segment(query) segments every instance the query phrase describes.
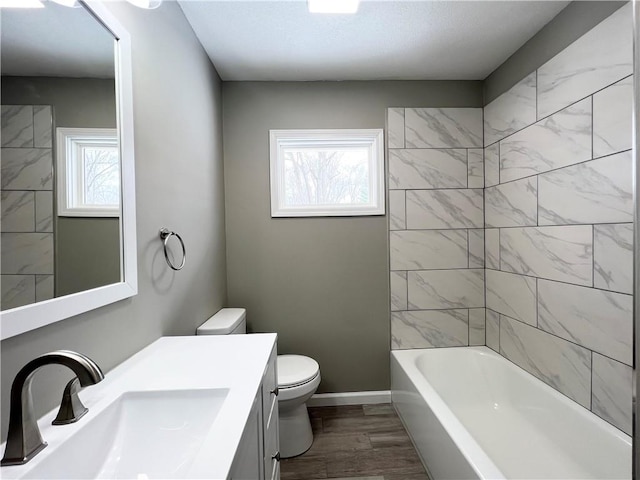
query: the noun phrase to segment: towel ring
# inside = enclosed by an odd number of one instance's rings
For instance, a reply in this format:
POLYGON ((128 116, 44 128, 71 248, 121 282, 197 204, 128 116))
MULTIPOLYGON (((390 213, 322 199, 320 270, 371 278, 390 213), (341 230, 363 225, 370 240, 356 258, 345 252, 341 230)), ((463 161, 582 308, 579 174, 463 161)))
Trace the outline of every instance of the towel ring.
POLYGON ((164 252, 165 259, 170 268, 176 271, 180 270, 184 267, 186 260, 186 248, 184 243, 180 235, 163 227, 159 232, 159 237, 163 240, 164 252), (169 257, 167 249, 167 245, 168 241, 171 236, 175 236, 179 241, 181 245, 183 254, 182 262, 178 267, 174 266, 169 257))

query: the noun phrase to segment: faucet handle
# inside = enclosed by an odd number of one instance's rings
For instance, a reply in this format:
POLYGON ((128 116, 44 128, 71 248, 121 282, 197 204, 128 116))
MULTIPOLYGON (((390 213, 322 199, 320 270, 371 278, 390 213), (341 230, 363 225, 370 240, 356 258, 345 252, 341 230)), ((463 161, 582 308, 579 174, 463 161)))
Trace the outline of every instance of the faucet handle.
POLYGON ((74 377, 71 381, 68 382, 64 390, 60 408, 56 417, 51 424, 56 425, 64 425, 76 422, 88 412, 88 408, 83 405, 78 396, 78 393, 81 387, 78 377, 74 377))

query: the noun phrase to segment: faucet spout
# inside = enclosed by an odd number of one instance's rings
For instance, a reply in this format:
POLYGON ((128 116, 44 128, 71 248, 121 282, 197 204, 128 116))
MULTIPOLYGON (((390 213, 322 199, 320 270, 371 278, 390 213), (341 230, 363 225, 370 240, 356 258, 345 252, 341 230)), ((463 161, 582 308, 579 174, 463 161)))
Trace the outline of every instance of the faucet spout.
POLYGON ((13 382, 10 395, 10 413, 8 434, 4 456, 1 461, 1 466, 23 464, 27 462, 48 445, 42 439, 34 413, 31 390, 31 385, 34 373, 42 366, 52 364, 64 365, 72 370, 83 387, 99 383, 104 377, 102 371, 94 361, 82 354, 70 351, 60 350, 41 355, 28 363, 19 371, 13 382))

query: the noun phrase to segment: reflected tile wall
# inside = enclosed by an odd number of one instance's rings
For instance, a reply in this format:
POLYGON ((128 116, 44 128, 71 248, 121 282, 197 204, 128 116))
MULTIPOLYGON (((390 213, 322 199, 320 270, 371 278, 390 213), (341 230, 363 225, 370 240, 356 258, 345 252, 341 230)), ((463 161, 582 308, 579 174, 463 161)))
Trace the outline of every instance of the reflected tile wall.
POLYGON ((408 309, 413 310, 443 309, 458 308, 475 308, 484 307, 484 269, 462 269, 455 270, 410 271, 407 276, 408 290, 408 309))
POLYGON ((630 7, 629 3, 485 108, 485 182, 486 342, 488 346, 625 432, 631 431, 630 407, 631 403, 630 370, 631 359, 633 217, 631 135, 632 83, 630 7), (534 90, 538 110, 534 119, 529 95, 534 90))
POLYGON ((468 149, 468 188, 484 188, 484 149, 468 149))
POLYGON ((407 224, 407 229, 430 229, 483 228, 483 189, 451 189, 449 190, 407 190, 406 206, 407 224))
POLYGON ((0 302, 2 309, 13 308, 54 297, 53 258, 53 211, 52 106, 30 106, 1 106, 2 148, 0 161, 2 190, 0 196, 2 241, 0 245, 1 249, 2 295, 0 302))
POLYGON ((387 144, 388 148, 405 148, 405 108, 388 108, 387 123, 388 140, 387 144))
POLYGON ((390 270, 414 270, 467 268, 469 261, 467 230, 418 230, 416 231, 399 231, 390 233, 390 270))
POLYGON ((485 345, 485 327, 486 323, 485 316, 485 308, 469 309, 469 346, 476 346, 485 345))
POLYGON ((446 188, 466 188, 468 179, 467 149, 390 149, 389 154, 389 189, 423 189, 446 188))

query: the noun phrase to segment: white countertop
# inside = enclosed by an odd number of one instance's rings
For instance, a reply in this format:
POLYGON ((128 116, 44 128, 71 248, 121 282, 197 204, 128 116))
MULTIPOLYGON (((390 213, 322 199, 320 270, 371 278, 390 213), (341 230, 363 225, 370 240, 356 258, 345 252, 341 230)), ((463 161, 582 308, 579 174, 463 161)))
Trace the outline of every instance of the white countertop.
POLYGON ((224 435, 212 435, 204 444, 194 463, 192 470, 194 478, 227 479, 254 400, 260 386, 268 359, 277 338, 277 334, 252 334, 246 335, 172 337, 162 337, 105 375, 103 382, 83 389, 79 396, 89 411, 78 423, 62 426, 52 426, 51 422, 57 413, 57 407, 39 420, 42 437, 49 445, 28 463, 20 466, 1 467, 0 478, 20 478, 28 474, 29 470, 48 457, 56 454, 56 447, 124 393, 134 391, 228 388, 229 393, 211 428, 217 432, 224 432, 224 435))

